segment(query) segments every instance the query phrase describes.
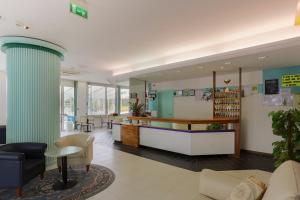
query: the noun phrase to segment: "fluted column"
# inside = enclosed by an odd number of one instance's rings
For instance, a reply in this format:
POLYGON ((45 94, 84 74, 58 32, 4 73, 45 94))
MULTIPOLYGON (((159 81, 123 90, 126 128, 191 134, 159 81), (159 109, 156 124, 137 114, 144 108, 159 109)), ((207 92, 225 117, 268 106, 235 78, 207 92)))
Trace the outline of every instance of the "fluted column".
POLYGON ((7 59, 7 90, 8 102, 7 139, 7 143, 20 142, 43 142, 48 144, 48 147, 53 147, 55 140, 59 137, 60 133, 59 123, 60 121, 60 99, 59 95, 60 77, 60 62, 63 56, 64 49, 52 43, 36 39, 23 37, 0 37, 2 51, 6 53, 7 59))

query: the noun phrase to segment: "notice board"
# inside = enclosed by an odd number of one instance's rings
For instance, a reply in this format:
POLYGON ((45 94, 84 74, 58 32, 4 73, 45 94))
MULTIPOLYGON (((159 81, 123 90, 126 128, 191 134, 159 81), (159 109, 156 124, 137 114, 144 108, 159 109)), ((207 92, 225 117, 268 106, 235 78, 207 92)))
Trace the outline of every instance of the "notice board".
POLYGON ((291 75, 283 75, 282 78, 282 87, 293 87, 297 86, 300 87, 300 74, 295 74, 291 75))

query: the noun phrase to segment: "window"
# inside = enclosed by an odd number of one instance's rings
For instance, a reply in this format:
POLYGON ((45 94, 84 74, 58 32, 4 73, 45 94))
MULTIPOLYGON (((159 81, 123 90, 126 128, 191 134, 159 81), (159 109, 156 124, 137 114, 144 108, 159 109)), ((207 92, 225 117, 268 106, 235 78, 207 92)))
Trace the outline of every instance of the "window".
POLYGON ((105 87, 103 86, 92 85, 88 85, 88 115, 102 115, 106 114, 105 105, 106 105, 105 96, 106 98, 105 91, 105 87))
POLYGON ((129 113, 129 89, 121 88, 120 91, 120 114, 124 114, 129 113))
POLYGON ((62 114, 65 114, 69 116, 74 116, 74 87, 69 87, 65 86, 63 87, 64 91, 63 92, 64 96, 64 100, 63 104, 64 103, 63 107, 64 113, 62 114))
POLYGON ((107 114, 111 114, 116 112, 116 88, 107 87, 107 114))
POLYGON ((116 87, 112 86, 99 85, 89 84, 88 87, 88 115, 106 115, 106 114, 110 115, 114 113, 118 112, 118 108, 120 108, 120 114, 124 114, 129 113, 129 89, 124 88, 120 88, 120 99, 116 99, 118 98, 117 91, 118 91, 116 87), (117 102, 119 102, 119 106, 117 106, 117 102))

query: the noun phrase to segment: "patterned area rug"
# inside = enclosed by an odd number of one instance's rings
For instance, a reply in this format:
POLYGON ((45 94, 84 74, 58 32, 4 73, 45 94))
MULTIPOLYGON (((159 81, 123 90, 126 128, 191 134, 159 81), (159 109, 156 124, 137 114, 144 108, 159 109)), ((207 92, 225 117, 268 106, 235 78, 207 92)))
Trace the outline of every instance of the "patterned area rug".
POLYGON ((83 169, 68 169, 68 177, 75 179, 78 181, 77 185, 70 189, 59 191, 53 191, 52 186, 57 180, 61 180, 61 174, 59 174, 58 169, 54 169, 46 172, 43 180, 37 177, 24 186, 23 190, 23 194, 22 198, 16 198, 15 190, 0 190, 0 199, 3 200, 19 199, 26 200, 83 200, 93 196, 102 191, 112 184, 115 178, 114 173, 109 169, 105 167, 97 165, 92 165, 88 173, 83 169))

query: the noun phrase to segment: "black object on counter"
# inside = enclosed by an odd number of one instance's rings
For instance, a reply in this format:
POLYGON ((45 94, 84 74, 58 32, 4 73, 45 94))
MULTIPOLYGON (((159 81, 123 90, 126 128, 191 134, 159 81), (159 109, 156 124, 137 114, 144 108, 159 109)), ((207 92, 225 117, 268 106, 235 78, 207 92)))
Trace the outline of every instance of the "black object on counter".
POLYGON ((6 144, 6 126, 0 126, 0 144, 6 144))

